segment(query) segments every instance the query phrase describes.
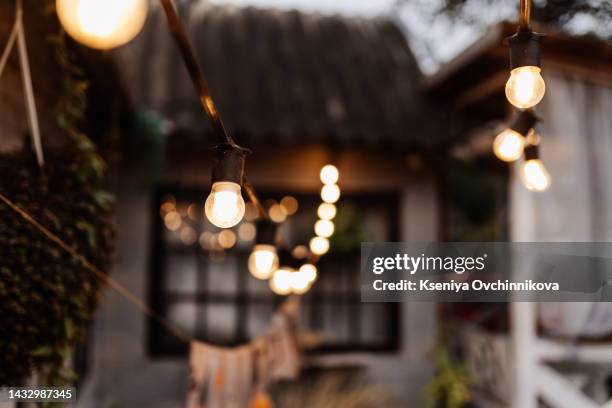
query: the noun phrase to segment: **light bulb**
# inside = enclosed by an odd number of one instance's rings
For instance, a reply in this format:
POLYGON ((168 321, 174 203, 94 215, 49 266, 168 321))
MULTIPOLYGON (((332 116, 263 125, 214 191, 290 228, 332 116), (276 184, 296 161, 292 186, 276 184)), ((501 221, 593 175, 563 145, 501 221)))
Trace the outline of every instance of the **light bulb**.
POLYGON ((328 164, 323 167, 320 172, 320 178, 323 184, 334 184, 338 181, 339 177, 339 172, 337 168, 335 166, 328 164))
POLYGON ((305 293, 310 289, 311 285, 310 281, 308 280, 309 276, 299 271, 291 273, 291 288, 292 292, 296 294, 301 295, 305 293))
POLYGON ((245 203, 241 195, 241 189, 238 184, 231 182, 215 182, 212 186, 211 192, 206 201, 205 206, 205 213, 209 221, 216 226, 222 228, 229 228, 239 223, 243 217, 245 212, 245 203))
POLYGON ((110 49, 123 45, 131 40, 141 31, 147 16, 148 0, 56 0, 56 9, 60 22, 67 33, 78 42, 92 48, 101 49, 110 49))
POLYGON ((331 220, 336 216, 337 210, 335 205, 334 204, 326 203, 321 203, 318 208, 317 213, 319 217, 320 218, 324 220, 331 220))
POLYGON ((269 282, 270 287, 272 291, 278 295, 285 296, 291 293, 292 291, 293 282, 292 275, 294 271, 288 268, 283 267, 275 271, 272 277, 269 282))
POLYGON ((326 238, 317 236, 311 239, 309 245, 311 252, 315 254, 316 255, 323 255, 328 252, 330 245, 329 240, 326 238))
POLYGON ((541 160, 537 159, 532 159, 524 162, 521 171, 522 178, 525 186, 528 190, 541 192, 546 190, 549 188, 551 180, 549 174, 541 160))
POLYGON ((542 99, 545 93, 545 83, 540 73, 541 69, 535 66, 522 66, 512 70, 511 75, 506 84, 505 91, 507 98, 511 104, 520 109, 528 109, 538 104, 542 99))
POLYGON ((324 202, 332 204, 339 200, 340 194, 340 190, 337 184, 328 184, 323 186, 321 190, 321 197, 324 202))
POLYGON ((272 245, 260 244, 256 244, 253 248, 248 260, 248 268, 250 272, 255 278, 263 280, 269 279, 277 268, 279 260, 278 257, 276 247, 272 245))
POLYGON ((309 283, 312 283, 317 280, 318 272, 317 267, 312 264, 305 264, 300 267, 299 272, 303 274, 304 274, 309 283))
POLYGON ((334 233, 335 227, 333 222, 328 220, 319 220, 315 223, 314 230, 317 236, 321 237, 328 238, 334 233))
POLYGON ((521 134, 509 128, 507 128, 499 134, 496 137, 493 143, 493 150, 496 157, 503 161, 510 162, 518 160, 523 154, 525 139, 521 134))

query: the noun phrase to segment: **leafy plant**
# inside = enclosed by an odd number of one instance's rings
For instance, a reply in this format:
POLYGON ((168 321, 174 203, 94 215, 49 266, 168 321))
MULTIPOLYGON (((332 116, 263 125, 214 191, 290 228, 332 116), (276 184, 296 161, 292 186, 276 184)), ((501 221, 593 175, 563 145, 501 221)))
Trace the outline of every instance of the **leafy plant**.
MULTIPOLYGON (((35 369, 42 385, 68 385, 76 378, 67 363, 75 344, 84 337, 97 304, 102 284, 100 280, 6 205, 0 203, 0 314, 2 321, 0 328, 0 385, 22 385, 35 369)), ((20 154, 0 158, 0 192, 26 211, 49 230, 70 245, 101 270, 109 270, 113 250, 114 230, 111 220, 113 197, 105 189, 105 164, 96 147, 81 129, 87 102, 87 80, 69 52, 64 33, 50 37, 55 49, 57 65, 63 70, 62 94, 57 107, 57 120, 59 127, 67 136, 67 142, 61 151, 47 151, 45 169, 39 169, 32 159, 31 149, 26 148, 20 154)))
POLYGON ((436 366, 437 371, 436 376, 428 386, 425 393, 429 408, 464 408, 471 400, 469 388, 469 376, 467 370, 461 365, 454 361, 448 346, 445 342, 440 342, 435 350, 436 366))

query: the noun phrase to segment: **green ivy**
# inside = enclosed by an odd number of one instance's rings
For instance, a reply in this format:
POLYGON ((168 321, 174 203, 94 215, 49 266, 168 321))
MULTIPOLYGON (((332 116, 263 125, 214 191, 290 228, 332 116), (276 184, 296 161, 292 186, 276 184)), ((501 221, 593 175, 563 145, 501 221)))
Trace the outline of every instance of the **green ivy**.
MULTIPOLYGON (((43 385, 66 385, 74 381, 75 375, 66 363, 75 345, 84 338, 98 303, 102 282, 78 262, 4 204, 0 204, 0 342, 0 385, 22 385, 36 370, 43 385)), ((21 154, 0 158, 0 192, 12 200, 47 228, 70 245, 101 270, 107 271, 111 267, 114 238, 114 228, 111 222, 114 199, 105 189, 105 164, 94 144, 81 129, 87 105, 87 79, 68 50, 65 34, 49 36, 56 53, 56 62, 63 71, 62 94, 57 106, 57 121, 59 128, 65 132, 68 141, 61 151, 53 152, 47 151, 45 169, 39 169, 33 160, 31 150, 26 148, 21 154)))

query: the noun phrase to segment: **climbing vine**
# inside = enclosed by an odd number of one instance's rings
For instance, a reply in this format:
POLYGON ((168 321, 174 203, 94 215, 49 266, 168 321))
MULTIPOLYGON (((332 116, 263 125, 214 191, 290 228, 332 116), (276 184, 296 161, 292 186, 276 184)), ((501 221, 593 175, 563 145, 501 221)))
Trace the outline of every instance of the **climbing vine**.
MULTIPOLYGON (((39 373, 38 382, 47 385, 62 385, 72 382, 75 376, 68 363, 74 346, 84 338, 98 302, 102 283, 73 258, 64 252, 4 204, 0 204, 0 314, 2 321, 0 328, 0 385, 21 385, 35 372, 39 373)), ((48 36, 55 52, 55 61, 63 73, 61 80, 62 91, 57 106, 57 124, 68 140, 59 151, 46 151, 46 163, 43 169, 38 168, 29 148, 7 157, 0 157, 0 192, 12 200, 52 232, 60 237, 100 269, 108 271, 112 260, 114 230, 111 220, 114 198, 105 189, 105 164, 95 145, 82 130, 87 104, 87 78, 71 53, 64 34, 60 33, 48 36)))

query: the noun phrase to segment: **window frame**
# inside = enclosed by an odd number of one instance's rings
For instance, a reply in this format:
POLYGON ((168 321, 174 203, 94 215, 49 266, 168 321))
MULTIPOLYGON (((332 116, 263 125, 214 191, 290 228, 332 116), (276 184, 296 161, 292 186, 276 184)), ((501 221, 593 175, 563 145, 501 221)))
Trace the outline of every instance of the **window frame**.
MULTIPOLYGON (((200 313, 201 305, 207 303, 237 305, 235 340, 221 345, 225 347, 237 346, 248 341, 247 324, 249 306, 260 304, 272 305, 275 310, 283 301, 285 297, 273 295, 261 295, 250 293, 247 288, 248 272, 246 268, 246 258, 248 254, 243 254, 243 273, 237 272, 238 292, 231 294, 213 294, 205 293, 167 295, 164 291, 165 264, 169 255, 164 239, 164 225, 159 213, 163 198, 170 194, 180 199, 204 201, 206 192, 202 189, 177 185, 163 185, 156 188, 152 194, 150 215, 152 230, 149 261, 149 278, 147 282, 147 291, 149 302, 154 312, 166 317, 167 300, 168 296, 177 300, 183 298, 186 302, 196 304, 196 313, 200 313)), ((392 353, 398 351, 401 340, 401 321, 399 303, 379 303, 386 307, 387 331, 386 336, 388 341, 380 344, 367 344, 363 342, 347 342, 340 344, 327 344, 307 352, 313 355, 359 353, 392 353)), ((400 220, 399 213, 401 194, 397 192, 382 191, 378 192, 356 193, 343 194, 342 196, 367 207, 368 202, 384 202, 389 215, 389 241, 398 241, 400 220)), ((189 345, 178 341, 171 345, 165 344, 159 338, 164 329, 157 321, 150 317, 146 321, 146 342, 148 355, 159 358, 184 356, 188 354, 189 345)), ((312 305, 309 318, 315 325, 322 325, 323 308, 327 305, 346 305, 361 309, 364 304, 359 293, 339 293, 332 295, 314 291, 310 295, 312 305)), ((352 313, 349 317, 350 332, 361 331, 360 313, 352 313)), ((301 202, 302 199, 312 199, 314 193, 290 192, 282 194, 294 196, 301 202)), ((205 262, 206 254, 200 250, 191 248, 184 248, 185 252, 195 252, 203 256, 196 255, 196 262, 205 262)), ((280 193, 271 191, 260 191, 260 197, 276 197, 280 193)), ((174 248, 172 253, 180 253, 180 249, 174 248)), ((201 270, 199 263, 197 271, 201 270)))

